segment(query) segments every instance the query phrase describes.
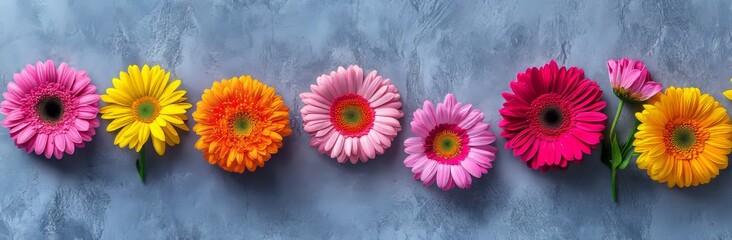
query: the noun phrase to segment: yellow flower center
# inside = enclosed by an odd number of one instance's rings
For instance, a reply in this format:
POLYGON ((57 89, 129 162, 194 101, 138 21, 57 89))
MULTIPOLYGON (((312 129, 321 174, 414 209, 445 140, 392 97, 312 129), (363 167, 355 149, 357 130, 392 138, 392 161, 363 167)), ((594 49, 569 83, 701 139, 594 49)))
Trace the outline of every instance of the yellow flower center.
POLYGON ((683 160, 689 160, 696 159, 698 155, 702 153, 704 150, 705 141, 709 138, 709 134, 706 130, 699 127, 697 122, 693 120, 686 120, 682 121, 673 121, 666 126, 666 130, 664 134, 664 140, 667 151, 671 155, 676 159, 683 160))
POLYGON ((138 99, 133 102, 132 107, 133 115, 137 121, 146 123, 150 123, 154 121, 158 117, 160 113, 161 107, 156 99, 146 96, 147 97, 142 97, 138 99))

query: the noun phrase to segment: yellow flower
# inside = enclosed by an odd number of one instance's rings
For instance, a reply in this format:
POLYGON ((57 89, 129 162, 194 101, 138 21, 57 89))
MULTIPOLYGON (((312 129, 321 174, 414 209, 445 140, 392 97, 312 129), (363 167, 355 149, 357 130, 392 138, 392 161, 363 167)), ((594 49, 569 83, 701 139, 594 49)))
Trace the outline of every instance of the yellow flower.
POLYGON ((114 143, 122 148, 127 147, 139 152, 150 137, 157 153, 162 156, 165 151, 165 144, 172 146, 180 143, 180 137, 177 132, 176 128, 189 131, 184 121, 188 119, 185 114, 187 109, 192 108, 191 104, 186 102, 185 90, 177 90, 181 83, 179 79, 169 83, 170 75, 157 65, 151 68, 145 64, 141 72, 137 65, 130 65, 127 72, 120 72, 120 77, 113 79, 114 88, 108 88, 105 95, 101 95, 101 100, 108 104, 100 109, 101 118, 111 120, 106 130, 112 132, 121 128, 115 138, 114 143))
POLYGON ((262 167, 283 144, 283 137, 288 136, 292 133, 289 118, 289 109, 284 103, 280 95, 275 94, 275 89, 247 76, 214 82, 212 89, 206 89, 202 96, 202 100, 197 103, 197 109, 192 115, 197 124, 192 128, 200 137, 195 146, 199 150, 203 152, 204 158, 208 160, 210 164, 217 164, 222 168, 228 171, 242 173, 246 169, 252 172, 258 167, 262 167))
MULTIPOLYGON (((724 91, 723 94, 727 99, 732 100, 732 89, 731 89, 724 91)), ((732 81, 732 79, 729 80, 732 81)))
POLYGON ((641 153, 636 163, 640 169, 645 169, 652 179, 666 184, 669 188, 674 186, 683 187, 696 186, 707 183, 719 174, 719 170, 727 168, 728 162, 727 156, 732 150, 732 123, 725 109, 710 95, 701 93, 698 88, 679 88, 671 87, 658 97, 657 101, 644 105, 644 111, 635 114, 641 123, 638 128, 634 144, 636 152, 641 153))

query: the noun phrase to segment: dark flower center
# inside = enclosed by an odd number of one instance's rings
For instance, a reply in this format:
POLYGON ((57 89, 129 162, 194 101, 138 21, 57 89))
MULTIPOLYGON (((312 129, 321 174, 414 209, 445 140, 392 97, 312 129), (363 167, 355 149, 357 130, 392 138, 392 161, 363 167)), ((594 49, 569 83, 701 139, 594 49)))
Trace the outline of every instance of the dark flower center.
POLYGON ((567 105, 571 104, 559 94, 551 93, 543 94, 532 101, 527 113, 527 119, 531 128, 542 138, 547 139, 556 139, 569 130, 573 125, 572 108, 567 105))
POLYGON ((680 125, 673 130, 672 135, 672 140, 676 147, 683 149, 688 149, 696 144, 696 138, 694 130, 692 127, 684 125, 680 125))
POLYGON ((42 120, 48 122, 54 123, 59 121, 63 117, 64 111, 64 107, 60 98, 51 96, 52 97, 46 97, 41 99, 36 105, 36 111, 42 120))
POLYGON ((548 106, 540 111, 539 118, 543 125, 549 128, 555 129, 561 127, 564 121, 564 115, 559 107, 555 106, 548 106))

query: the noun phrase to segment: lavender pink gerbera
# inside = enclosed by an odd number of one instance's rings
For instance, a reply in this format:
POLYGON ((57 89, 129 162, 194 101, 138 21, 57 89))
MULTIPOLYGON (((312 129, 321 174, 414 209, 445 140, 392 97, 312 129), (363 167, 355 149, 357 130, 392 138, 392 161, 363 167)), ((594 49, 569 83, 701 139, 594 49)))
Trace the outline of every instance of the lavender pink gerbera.
POLYGON ((44 63, 39 61, 35 66, 29 64, 19 73, 14 74, 14 81, 7 84, 7 92, 3 93, 4 100, 1 104, 0 112, 7 116, 1 124, 9 130, 10 136, 18 147, 24 149, 28 153, 34 152, 49 159, 53 156, 57 159, 61 159, 64 153, 73 154, 76 148, 80 148, 91 140, 100 121, 96 118, 98 111, 98 102, 100 98, 85 71, 78 71, 62 62, 57 69, 53 61, 48 61, 44 63))
POLYGON ((403 115, 401 108, 400 95, 395 87, 390 81, 379 76, 375 70, 364 76, 362 68, 352 65, 346 69, 341 67, 327 75, 323 75, 317 78, 317 85, 311 85, 311 92, 299 94, 305 105, 301 110, 305 130, 312 136, 310 144, 321 153, 337 159, 340 163, 348 161, 354 164, 360 161, 365 162, 383 153, 390 146, 393 139, 401 129, 399 120, 403 115))
POLYGON ((469 188, 472 183, 472 177, 480 178, 482 174, 487 173, 487 169, 492 168, 492 162, 495 158, 496 148, 490 145, 495 141, 495 136, 488 131, 490 125, 483 123, 484 115, 477 109, 473 109, 471 104, 464 105, 456 100, 452 94, 448 94, 443 102, 439 103, 436 108, 430 101, 425 101, 422 109, 414 111, 414 118, 411 124, 412 132, 417 136, 409 138, 405 141, 405 152, 410 155, 403 161, 407 167, 411 168, 415 180, 421 180, 427 186, 437 183, 438 187, 444 190, 449 190, 456 186, 460 188, 469 188))
POLYGON ((607 63, 610 81, 614 92, 620 99, 635 102, 642 102, 648 100, 660 91, 662 87, 662 85, 656 82, 652 81, 651 76, 642 61, 623 58, 620 60, 616 60, 610 59, 607 63))
POLYGON ((509 84, 513 92, 504 92, 503 96, 506 100, 500 113, 503 118, 499 125, 503 130, 500 134, 508 140, 505 145, 506 149, 513 149, 514 155, 519 156, 530 168, 545 170, 552 168, 566 168, 569 162, 577 162, 581 161, 583 154, 587 154, 600 143, 605 127, 606 115, 601 112, 606 104, 601 98, 603 93, 598 85, 594 81, 585 78, 583 70, 575 67, 565 68, 559 68, 554 60, 540 68, 529 68, 523 73, 519 73, 516 80, 509 84))

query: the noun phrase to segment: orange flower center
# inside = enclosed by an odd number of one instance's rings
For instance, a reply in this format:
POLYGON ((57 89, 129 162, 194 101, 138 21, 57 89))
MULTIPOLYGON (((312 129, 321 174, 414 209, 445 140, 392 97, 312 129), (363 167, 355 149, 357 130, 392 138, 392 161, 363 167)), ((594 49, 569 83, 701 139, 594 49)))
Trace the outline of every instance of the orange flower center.
POLYGON ((432 129, 425 139, 426 154, 430 158, 443 164, 456 165, 466 158, 469 151, 469 139, 466 131, 458 126, 453 124, 440 124, 432 129))
POLYGON ((455 132, 450 130, 444 130, 437 133, 433 140, 432 145, 434 153, 439 156, 446 159, 450 159, 456 156, 461 152, 462 146, 461 140, 455 132))

